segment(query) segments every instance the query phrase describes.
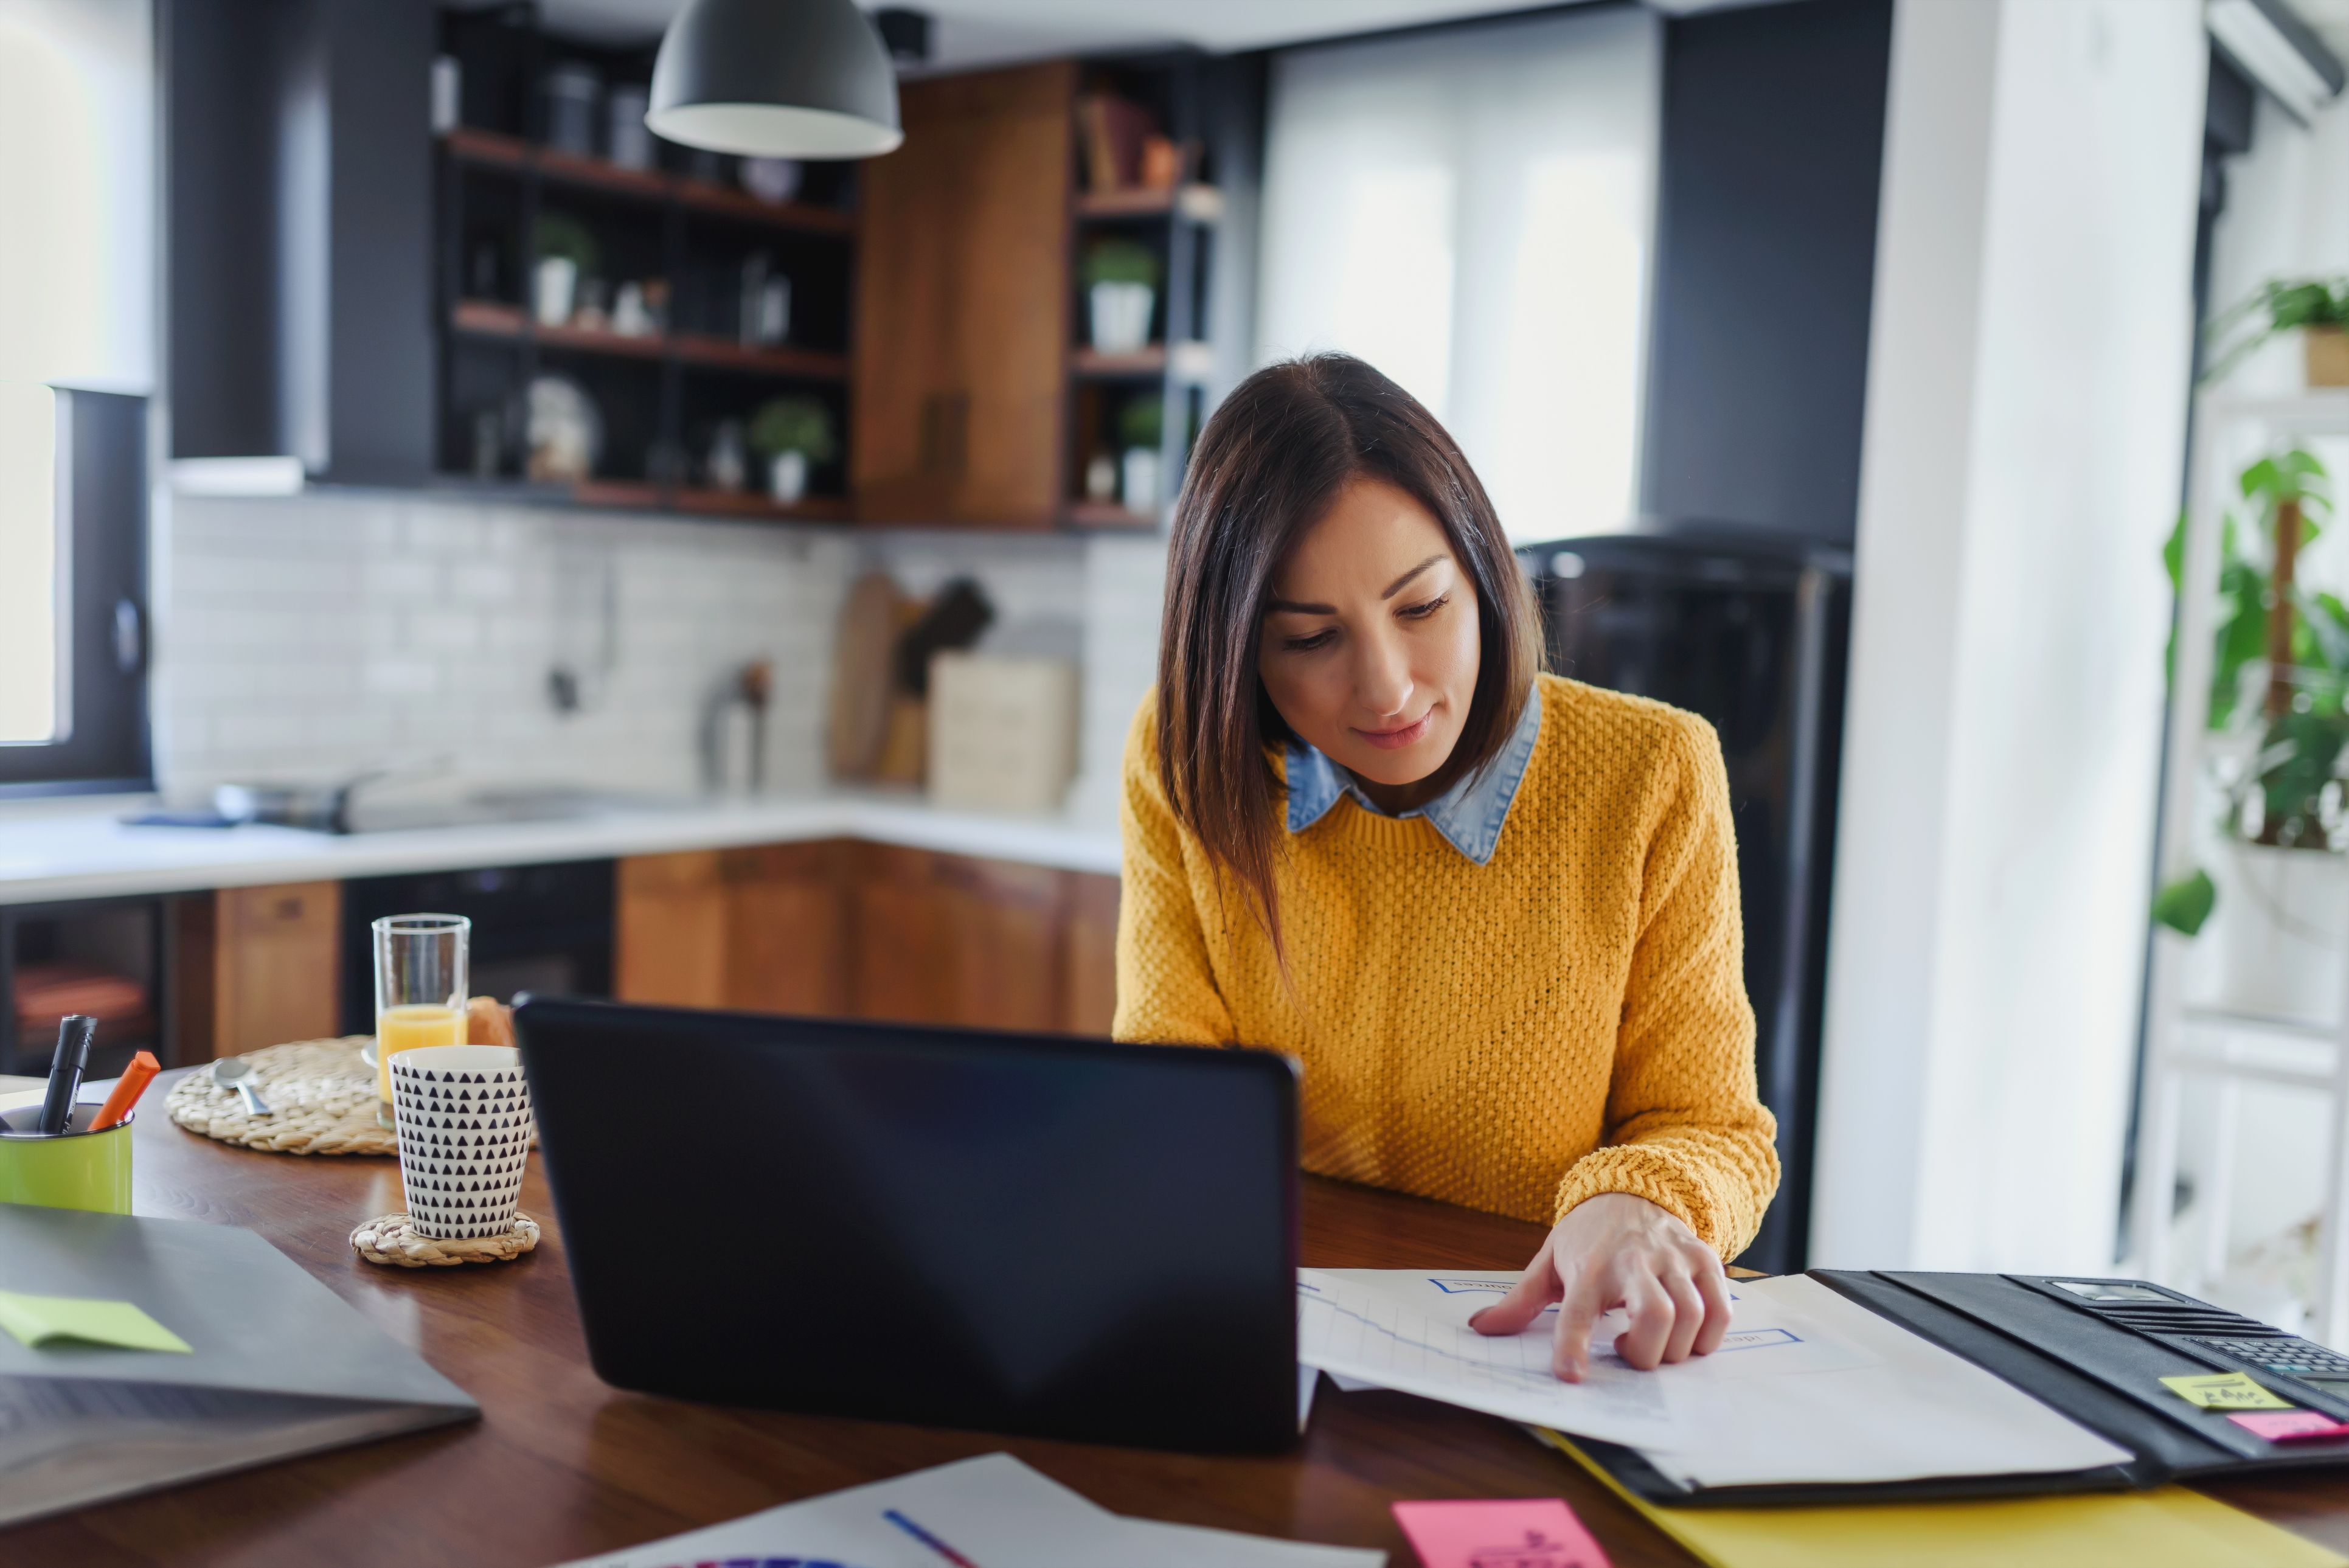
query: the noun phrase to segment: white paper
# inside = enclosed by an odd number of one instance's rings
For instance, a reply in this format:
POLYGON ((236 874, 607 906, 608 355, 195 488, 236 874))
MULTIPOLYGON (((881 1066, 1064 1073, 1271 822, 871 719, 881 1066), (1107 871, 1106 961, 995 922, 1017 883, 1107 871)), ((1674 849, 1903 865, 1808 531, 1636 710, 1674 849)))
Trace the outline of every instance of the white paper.
MULTIPOLYGON (((1694 1485, 1839 1484, 1959 1475, 2056 1473, 2122 1462, 2131 1456, 1998 1378, 1805 1276, 1733 1282, 1733 1325, 1722 1350, 1642 1374, 1603 1349, 1628 1324, 1620 1312, 1606 1315, 1593 1336, 1593 1375, 1611 1367, 1617 1385, 1658 1389, 1666 1418, 1647 1437, 1619 1437, 1599 1426, 1619 1411, 1595 1403, 1536 1423, 1639 1448, 1660 1470, 1694 1485)), ((1513 1286, 1516 1275, 1300 1270, 1300 1294, 1340 1294, 1350 1310, 1398 1325, 1417 1323, 1423 1340, 1468 1335, 1467 1319, 1513 1286)), ((1342 1387, 1357 1379, 1523 1420, 1522 1410, 1539 1395, 1515 1387, 1495 1397, 1501 1379, 1390 1349, 1387 1368, 1359 1350, 1338 1368, 1320 1362, 1342 1387)), ((1485 1345, 1524 1344, 1510 1366, 1547 1371, 1557 1317, 1552 1307, 1514 1340, 1485 1340, 1485 1345)), ((1326 1347, 1303 1333, 1309 1308, 1300 1314, 1300 1358, 1322 1357, 1326 1347)), ((1365 1332, 1354 1339, 1372 1352, 1385 1343, 1365 1332)))
POLYGON ((1648 1456, 1660 1470, 1704 1486, 1894 1481, 1951 1476, 2066 1472, 2127 1461, 2132 1456, 1992 1374, 1804 1275, 1791 1275, 1734 1285, 1746 1301, 1766 1301, 1775 1318, 1818 1339, 1837 1342, 1868 1358, 1864 1366, 1694 1388, 1684 1406, 1690 1424, 1668 1451, 1648 1456))
POLYGON ((1466 1317, 1494 1298, 1486 1295, 1447 1294, 1434 1277, 1399 1271, 1299 1270, 1299 1359, 1332 1374, 1597 1439, 1644 1447, 1668 1445, 1676 1431, 1665 1384, 1607 1355, 1594 1355, 1589 1377, 1578 1385, 1561 1382, 1551 1372, 1553 1318, 1547 1314, 1517 1336, 1485 1336, 1466 1326, 1466 1317), (1413 1284, 1430 1299, 1416 1300, 1413 1284))
POLYGON ((923 1538, 934 1540, 981 1568, 1381 1568, 1383 1552, 1318 1545, 1118 1516, 1001 1452, 957 1462, 780 1507, 614 1554, 578 1561, 566 1568, 680 1568, 729 1558, 828 1560, 842 1568, 942 1568, 953 1559, 923 1538))

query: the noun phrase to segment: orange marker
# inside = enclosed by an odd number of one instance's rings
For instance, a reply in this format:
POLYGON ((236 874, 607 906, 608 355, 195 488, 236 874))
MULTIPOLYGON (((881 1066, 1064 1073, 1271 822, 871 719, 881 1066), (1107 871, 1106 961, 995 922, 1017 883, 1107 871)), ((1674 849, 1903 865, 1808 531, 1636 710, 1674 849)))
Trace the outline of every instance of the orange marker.
POLYGON ((140 1050, 134 1056, 90 1125, 93 1131, 110 1128, 127 1119, 137 1102, 160 1069, 158 1059, 148 1050, 140 1050))

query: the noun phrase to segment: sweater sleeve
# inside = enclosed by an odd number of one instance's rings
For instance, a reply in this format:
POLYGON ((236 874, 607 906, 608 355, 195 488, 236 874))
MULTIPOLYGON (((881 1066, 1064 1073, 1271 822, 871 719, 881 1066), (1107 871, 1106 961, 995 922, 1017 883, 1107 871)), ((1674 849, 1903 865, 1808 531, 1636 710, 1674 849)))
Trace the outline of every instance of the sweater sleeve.
POLYGON ((1758 1100, 1754 1059, 1755 1021, 1744 985, 1739 887, 1725 770, 1715 732, 1702 721, 1683 716, 1668 735, 1644 872, 1638 934, 1629 968, 1607 1108, 1605 1144, 1570 1167, 1557 1192, 1557 1217, 1599 1192, 1622 1191, 1647 1199, 1676 1215, 1728 1261, 1752 1242, 1779 1181, 1775 1118, 1758 1100))
POLYGON ((1132 726, 1123 757, 1121 809, 1123 876, 1115 948, 1116 1006, 1111 1034, 1119 1041, 1220 1046, 1236 1043, 1237 1031, 1214 973, 1184 855, 1183 834, 1158 779, 1154 701, 1145 701, 1132 726))

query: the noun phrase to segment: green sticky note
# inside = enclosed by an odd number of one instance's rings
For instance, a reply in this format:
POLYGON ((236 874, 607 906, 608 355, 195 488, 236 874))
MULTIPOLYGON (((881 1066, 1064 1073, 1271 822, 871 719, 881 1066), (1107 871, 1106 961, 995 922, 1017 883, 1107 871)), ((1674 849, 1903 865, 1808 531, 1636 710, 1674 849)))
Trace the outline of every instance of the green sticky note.
POLYGON ((2158 1380, 2174 1393, 2202 1408, 2219 1410, 2282 1410, 2294 1408, 2243 1373, 2165 1377, 2158 1380))
POLYGON ((0 1289, 0 1326, 27 1346, 39 1347, 62 1340, 142 1350, 191 1353, 191 1346, 132 1303, 37 1295, 0 1289))

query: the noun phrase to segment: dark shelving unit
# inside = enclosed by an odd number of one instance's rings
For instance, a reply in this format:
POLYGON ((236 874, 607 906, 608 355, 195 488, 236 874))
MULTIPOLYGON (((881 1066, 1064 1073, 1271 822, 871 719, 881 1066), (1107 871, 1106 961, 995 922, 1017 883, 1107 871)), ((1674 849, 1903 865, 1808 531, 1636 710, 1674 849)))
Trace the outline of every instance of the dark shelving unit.
POLYGON ((739 161, 654 140, 655 166, 640 169, 549 143, 543 86, 550 70, 568 61, 592 67, 605 86, 648 83, 655 47, 618 48, 554 36, 540 28, 531 6, 443 10, 440 45, 461 70, 461 124, 440 135, 435 151, 435 329, 441 348, 434 411, 436 477, 544 503, 552 493, 574 505, 770 521, 845 520, 852 308, 857 225, 852 165, 807 162, 797 200, 769 202, 736 186, 739 161), (765 494, 763 463, 749 455, 744 491, 719 490, 705 472, 715 431, 779 396, 811 396, 831 409, 843 451, 834 460, 812 466, 806 496, 787 505, 765 494), (564 486, 528 476, 527 402, 532 383, 547 373, 569 378, 594 402, 604 433, 591 478, 564 486), (554 213, 579 224, 595 241, 605 320, 540 322, 533 302, 539 220, 554 213), (740 325, 743 268, 755 256, 791 284, 790 327, 781 344, 747 342, 740 325), (653 331, 622 333, 608 322, 619 286, 631 282, 667 287, 653 331))
POLYGON ((1081 117, 1071 210, 1071 310, 1064 523, 1080 529, 1154 529, 1161 517, 1087 497, 1084 473, 1096 456, 1119 451, 1112 438, 1132 402, 1153 398, 1160 404, 1159 482, 1161 512, 1174 494, 1206 410, 1217 356, 1210 348, 1209 303, 1214 258, 1227 204, 1220 165, 1233 154, 1230 115, 1219 111, 1213 64, 1190 54, 1089 62, 1080 95, 1110 94, 1143 110, 1158 132, 1186 150, 1182 177, 1169 186, 1100 189, 1090 180, 1086 128, 1081 117), (1084 262, 1089 246, 1110 235, 1139 242, 1157 255, 1161 273, 1148 346, 1137 352, 1105 352, 1092 347, 1084 262))

